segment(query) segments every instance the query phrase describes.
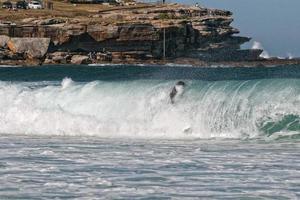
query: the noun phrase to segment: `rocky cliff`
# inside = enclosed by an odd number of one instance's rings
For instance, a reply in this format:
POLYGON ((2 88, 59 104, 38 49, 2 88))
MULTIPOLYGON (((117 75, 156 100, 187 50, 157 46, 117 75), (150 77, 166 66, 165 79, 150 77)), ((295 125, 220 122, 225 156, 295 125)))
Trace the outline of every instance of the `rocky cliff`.
POLYGON ((188 58, 197 59, 205 61, 237 61, 258 60, 262 50, 240 50, 241 44, 248 42, 250 38, 234 35, 240 32, 230 25, 233 20, 231 12, 220 10, 186 6, 175 4, 170 4, 136 9, 127 9, 107 11, 101 11, 88 17, 68 18, 64 17, 44 18, 27 18, 17 21, 0 23, 0 63, 43 63, 47 64, 56 63, 71 63, 126 62, 137 61, 188 58))

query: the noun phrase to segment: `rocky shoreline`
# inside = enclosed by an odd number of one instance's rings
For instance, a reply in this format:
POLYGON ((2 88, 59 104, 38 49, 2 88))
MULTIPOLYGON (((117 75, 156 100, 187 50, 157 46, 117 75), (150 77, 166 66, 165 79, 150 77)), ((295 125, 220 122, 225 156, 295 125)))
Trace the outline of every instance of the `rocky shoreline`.
POLYGON ((142 63, 157 64, 173 63, 178 64, 188 64, 196 66, 212 65, 257 66, 283 64, 299 64, 300 60, 276 59, 263 59, 259 56, 263 50, 255 49, 241 49, 241 45, 251 39, 247 37, 235 36, 239 31, 230 25, 233 20, 231 12, 222 10, 186 6, 177 4, 165 4, 167 5, 147 6, 140 8, 105 11, 99 11, 91 15, 74 18, 70 18, 63 16, 18 19, 14 21, 0 21, 0 65, 38 65, 61 64, 123 63, 132 64, 142 63))

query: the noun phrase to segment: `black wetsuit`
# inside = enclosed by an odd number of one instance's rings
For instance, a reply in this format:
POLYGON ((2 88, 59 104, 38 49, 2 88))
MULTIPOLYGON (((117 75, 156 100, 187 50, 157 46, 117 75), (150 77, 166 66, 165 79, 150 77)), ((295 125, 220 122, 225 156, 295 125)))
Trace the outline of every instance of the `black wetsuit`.
POLYGON ((174 99, 178 91, 177 92, 176 86, 185 86, 185 83, 182 81, 178 81, 174 87, 173 87, 171 92, 169 96, 170 96, 171 103, 174 104, 174 99))

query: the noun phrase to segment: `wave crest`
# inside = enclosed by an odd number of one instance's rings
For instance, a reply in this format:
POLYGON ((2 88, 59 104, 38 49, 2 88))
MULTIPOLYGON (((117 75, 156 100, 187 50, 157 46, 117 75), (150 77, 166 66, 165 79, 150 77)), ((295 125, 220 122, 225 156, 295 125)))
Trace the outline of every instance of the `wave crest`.
POLYGON ((204 81, 187 81, 187 86, 183 94, 174 105, 170 103, 169 94, 171 89, 174 85, 174 81, 137 81, 107 82, 97 81, 86 83, 75 83, 69 78, 65 78, 60 84, 55 83, 49 84, 42 83, 38 84, 12 83, 0 82, 0 132, 8 134, 70 135, 81 135, 105 137, 161 138, 243 138, 268 137, 280 133, 300 132, 299 118, 300 114, 300 80, 285 79, 277 80, 229 81, 208 82, 204 81))

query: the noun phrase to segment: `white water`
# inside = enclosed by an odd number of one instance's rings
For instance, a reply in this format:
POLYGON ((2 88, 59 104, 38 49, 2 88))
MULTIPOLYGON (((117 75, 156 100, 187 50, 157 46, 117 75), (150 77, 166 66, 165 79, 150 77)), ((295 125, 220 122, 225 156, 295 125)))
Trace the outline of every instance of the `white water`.
POLYGON ((260 42, 254 41, 252 48, 253 49, 262 49, 263 51, 260 56, 260 57, 268 59, 269 57, 270 59, 270 55, 269 54, 264 48, 260 42))
POLYGON ((230 140, 223 141, 213 140, 145 140, 109 139, 77 137, 66 137, 8 136, 0 136, 0 199, 74 199, 78 200, 103 199, 217 199, 299 199, 300 195, 299 187, 300 183, 300 144, 294 141, 290 141, 286 143, 276 142, 269 142, 230 140))
POLYGON ((287 58, 290 59, 294 59, 294 57, 292 53, 287 53, 287 58))
MULTIPOLYGON (((250 138, 259 137, 263 134, 260 128, 270 122, 278 122, 288 115, 300 116, 300 93, 299 80, 271 80, 249 81, 221 81, 217 82, 187 81, 187 88, 173 106, 170 102, 169 95, 171 89, 176 81, 140 81, 106 82, 97 81, 86 83, 77 83, 66 77, 62 82, 17 83, 0 82, 0 133, 9 134, 63 135, 71 135, 110 137, 158 138, 250 138)), ((283 129, 276 135, 285 133, 294 134, 294 132, 283 129)))
POLYGON ((292 124, 299 121, 300 95, 300 80, 284 79, 241 81, 220 81, 216 82, 196 81, 185 81, 186 85, 181 96, 176 99, 174 105, 170 104, 169 93, 178 80, 170 81, 145 80, 141 81, 115 81, 109 82, 99 81, 84 83, 75 82, 70 78, 66 78, 60 82, 0 82, 0 199, 159 199, 299 199, 300 155, 299 141, 295 140, 264 141, 259 139, 251 140, 202 140, 202 138, 233 138, 262 137, 272 140, 285 135, 291 137, 300 130, 289 130, 287 125, 269 136, 262 133, 261 127, 270 127, 267 123, 292 124), (295 116, 288 120, 283 120, 288 116, 295 116), (78 135, 84 137, 60 137, 78 135))

